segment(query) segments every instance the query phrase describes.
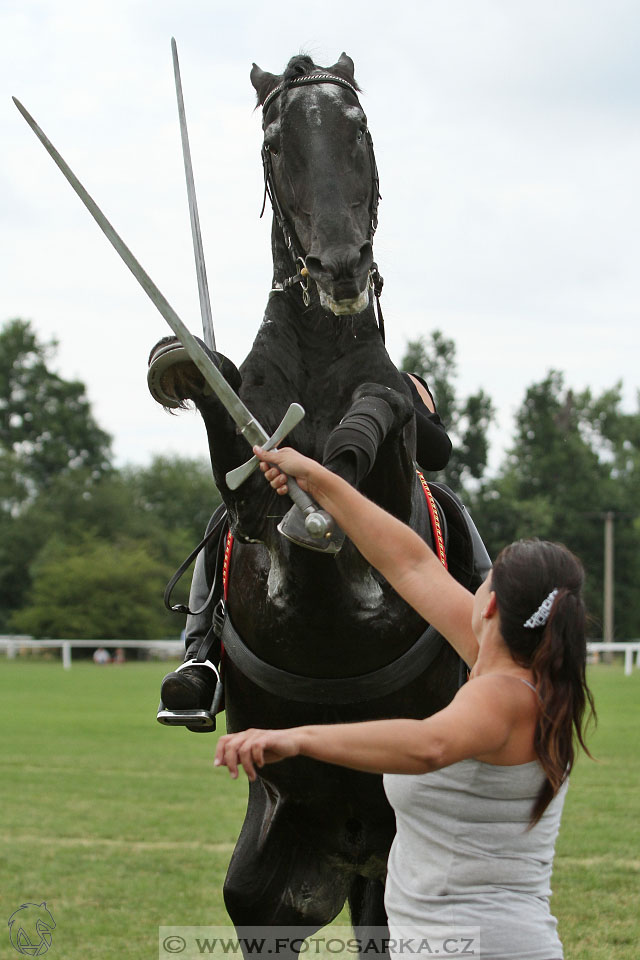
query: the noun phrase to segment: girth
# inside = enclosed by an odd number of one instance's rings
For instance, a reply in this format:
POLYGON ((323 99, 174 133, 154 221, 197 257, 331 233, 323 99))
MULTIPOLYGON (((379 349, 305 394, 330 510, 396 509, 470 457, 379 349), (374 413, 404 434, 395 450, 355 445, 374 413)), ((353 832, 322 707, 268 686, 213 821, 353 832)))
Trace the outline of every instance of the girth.
POLYGON ((319 704, 334 704, 357 703, 380 698, 400 689, 428 668, 439 652, 444 641, 434 627, 429 626, 416 642, 402 655, 390 663, 371 672, 350 677, 331 678, 311 677, 291 673, 267 663, 252 652, 239 635, 226 611, 222 628, 221 637, 225 653, 245 677, 267 692, 288 700, 319 704))

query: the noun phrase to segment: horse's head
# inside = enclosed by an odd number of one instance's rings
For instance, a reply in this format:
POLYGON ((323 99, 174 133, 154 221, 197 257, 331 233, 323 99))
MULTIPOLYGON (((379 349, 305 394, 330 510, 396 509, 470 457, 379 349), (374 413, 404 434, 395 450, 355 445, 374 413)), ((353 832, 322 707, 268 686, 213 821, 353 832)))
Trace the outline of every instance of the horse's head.
POLYGON ((253 65, 251 80, 263 109, 264 146, 263 157, 267 190, 271 197, 276 218, 298 269, 302 260, 308 274, 317 285, 322 306, 338 315, 360 313, 369 303, 369 274, 373 261, 372 240, 376 225, 378 193, 377 171, 366 117, 358 100, 353 61, 344 52, 337 63, 327 68, 318 67, 308 56, 294 56, 281 76, 268 73, 253 65))

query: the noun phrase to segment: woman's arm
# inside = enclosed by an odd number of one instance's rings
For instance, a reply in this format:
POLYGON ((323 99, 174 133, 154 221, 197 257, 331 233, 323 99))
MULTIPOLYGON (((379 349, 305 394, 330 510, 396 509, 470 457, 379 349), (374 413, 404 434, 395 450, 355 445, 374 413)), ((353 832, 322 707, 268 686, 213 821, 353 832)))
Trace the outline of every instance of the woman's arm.
POLYGON ((409 374, 403 374, 410 382, 412 384, 423 403, 431 413, 435 413, 436 411, 432 395, 429 390, 425 387, 424 383, 420 382, 415 375, 409 374))
POLYGON ((520 718, 521 698, 527 696, 527 691, 515 688, 510 677, 480 677, 463 686, 449 706, 426 720, 396 719, 344 724, 304 726, 281 730, 249 730, 223 736, 218 741, 214 764, 227 766, 232 777, 237 777, 239 765, 243 767, 250 780, 257 778, 256 767, 291 757, 302 756, 366 772, 413 774, 425 773, 477 755, 489 756, 503 747, 520 718))
POLYGON ((329 512, 370 563, 380 571, 402 597, 449 641, 470 668, 477 659, 478 644, 471 626, 473 596, 448 573, 433 552, 419 536, 406 525, 367 499, 348 483, 319 464, 289 448, 266 453, 256 446, 253 450, 261 460, 261 467, 272 486, 281 494, 287 493, 285 473, 296 477, 300 485, 325 509, 329 512))

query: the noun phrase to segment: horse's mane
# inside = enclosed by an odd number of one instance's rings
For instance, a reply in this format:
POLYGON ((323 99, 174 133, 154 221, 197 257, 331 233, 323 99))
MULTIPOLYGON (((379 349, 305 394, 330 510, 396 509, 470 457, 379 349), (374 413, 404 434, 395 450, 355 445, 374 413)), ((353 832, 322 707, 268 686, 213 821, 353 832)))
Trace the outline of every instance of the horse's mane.
POLYGON ((342 66, 339 62, 329 67, 323 67, 314 63, 313 59, 309 55, 301 53, 290 59, 282 75, 265 74, 257 91, 258 107, 262 104, 271 91, 283 82, 287 82, 300 76, 310 75, 316 72, 329 72, 340 77, 352 85, 357 91, 361 89, 349 70, 342 66))

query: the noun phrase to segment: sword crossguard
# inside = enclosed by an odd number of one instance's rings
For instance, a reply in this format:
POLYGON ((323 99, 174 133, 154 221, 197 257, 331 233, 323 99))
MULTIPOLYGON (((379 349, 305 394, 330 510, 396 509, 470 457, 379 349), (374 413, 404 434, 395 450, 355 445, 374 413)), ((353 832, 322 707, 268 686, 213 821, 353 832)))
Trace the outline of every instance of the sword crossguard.
MULTIPOLYGON (((314 540, 330 540, 335 530, 335 524, 332 517, 325 510, 320 510, 314 502, 298 485, 293 478, 288 478, 289 496, 299 508, 304 516, 304 526, 309 536, 314 540)), ((290 432, 303 418, 305 414, 304 408, 299 403, 292 403, 274 433, 260 444, 266 451, 275 449, 290 432)), ((229 489, 235 490, 258 468, 259 460, 254 456, 243 464, 227 473, 225 478, 229 489)))
MULTIPOLYGON (((285 414, 282 420, 272 435, 259 444, 266 450, 271 450, 277 447, 290 432, 305 416, 304 408, 299 403, 292 403, 285 414)), ((228 488, 235 491, 258 467, 259 459, 253 455, 248 461, 227 473, 225 478, 228 488)))

